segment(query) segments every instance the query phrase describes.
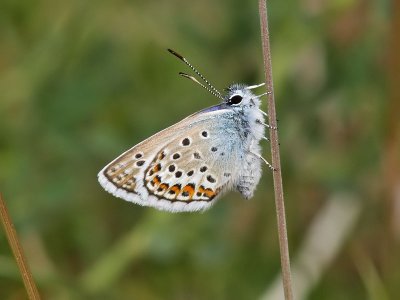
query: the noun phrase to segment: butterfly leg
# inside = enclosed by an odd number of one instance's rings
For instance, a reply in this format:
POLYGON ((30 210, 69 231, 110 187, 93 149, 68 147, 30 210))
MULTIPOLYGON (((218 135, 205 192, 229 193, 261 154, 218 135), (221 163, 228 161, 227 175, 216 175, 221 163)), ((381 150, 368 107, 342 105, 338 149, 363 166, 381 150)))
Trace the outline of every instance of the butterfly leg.
POLYGON ((274 171, 278 170, 272 166, 267 160, 260 155, 256 153, 252 152, 250 152, 251 154, 260 159, 273 171, 274 171))
POLYGON ((273 126, 270 125, 265 123, 258 119, 257 118, 256 122, 270 129, 275 129, 276 131, 277 127, 273 126))
POLYGON ((273 92, 269 91, 264 93, 256 96, 258 97, 258 98, 266 95, 273 94, 271 93, 273 92))
POLYGON ((264 116, 268 117, 268 114, 259 108, 257 108, 264 116))

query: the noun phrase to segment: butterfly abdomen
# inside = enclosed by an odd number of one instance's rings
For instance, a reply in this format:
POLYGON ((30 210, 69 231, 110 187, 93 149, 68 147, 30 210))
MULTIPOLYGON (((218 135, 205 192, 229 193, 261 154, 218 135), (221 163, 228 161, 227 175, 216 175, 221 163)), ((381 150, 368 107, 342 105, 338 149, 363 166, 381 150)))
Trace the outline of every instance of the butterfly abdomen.
POLYGON ((244 198, 248 199, 252 198, 257 185, 261 177, 261 172, 262 172, 260 160, 253 155, 249 154, 246 157, 244 162, 242 166, 242 171, 240 176, 236 185, 236 189, 242 194, 244 198))
POLYGON ((241 168, 240 175, 235 186, 237 191, 241 193, 244 198, 248 199, 252 197, 259 181, 260 180, 262 171, 260 159, 255 155, 261 155, 261 148, 259 144, 261 139, 264 134, 265 130, 264 126, 260 122, 264 122, 264 118, 263 115, 252 107, 249 107, 242 116, 240 132, 242 137, 243 155, 241 159, 241 168))

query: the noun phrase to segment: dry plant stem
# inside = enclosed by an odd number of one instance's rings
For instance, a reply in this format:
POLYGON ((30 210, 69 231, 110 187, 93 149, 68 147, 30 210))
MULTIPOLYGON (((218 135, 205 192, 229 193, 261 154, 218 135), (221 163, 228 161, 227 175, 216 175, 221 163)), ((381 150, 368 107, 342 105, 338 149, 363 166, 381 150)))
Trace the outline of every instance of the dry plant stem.
POLYGON ((17 262, 24 284, 28 294, 29 299, 35 300, 40 299, 40 297, 36 286, 31 273, 24 257, 23 252, 21 247, 14 227, 10 217, 7 210, 6 206, 1 193, 0 194, 0 214, 1 218, 6 234, 8 240, 14 256, 17 262))
MULTIPOLYGON (((279 241, 281 260, 282 276, 285 299, 289 300, 293 299, 292 285, 287 234, 284 201, 282 182, 281 171, 278 135, 277 130, 271 129, 270 132, 270 137, 272 157, 272 165, 275 169, 273 173, 274 186, 278 228, 279 241)), ((261 30, 261 34, 263 55, 265 76, 267 89, 270 93, 268 96, 268 105, 269 123, 272 129, 277 127, 272 74, 272 68, 271 61, 267 13, 266 0, 259 0, 259 10, 261 30)))
MULTIPOLYGON (((400 148, 400 124, 398 120, 398 114, 400 110, 400 89, 397 87, 400 79, 400 58, 398 54, 400 50, 400 41, 398 38, 398 33, 400 29, 400 2, 396 0, 393 4, 393 14, 391 26, 387 59, 387 65, 388 73, 387 77, 389 85, 389 94, 387 106, 387 115, 385 127, 385 144, 384 151, 382 156, 384 165, 385 177, 384 181, 385 185, 387 202, 387 214, 389 215, 387 227, 388 239, 394 245, 400 241, 400 158, 399 154, 400 148)), ((391 263, 386 254, 385 261, 391 263)))

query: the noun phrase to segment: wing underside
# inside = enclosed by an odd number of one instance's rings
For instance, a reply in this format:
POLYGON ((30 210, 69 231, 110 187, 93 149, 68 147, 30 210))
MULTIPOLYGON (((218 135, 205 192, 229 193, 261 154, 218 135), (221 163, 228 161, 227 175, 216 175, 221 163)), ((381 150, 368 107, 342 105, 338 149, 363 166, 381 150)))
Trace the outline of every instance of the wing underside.
POLYGON ((221 111, 217 110, 202 114, 195 114, 147 139, 124 153, 104 168, 98 175, 99 182, 106 190, 115 196, 140 205, 154 207, 158 209, 174 212, 207 210, 215 202, 222 193, 234 185, 238 177, 238 165, 240 161, 240 138, 233 126, 231 118, 226 118, 227 110, 221 111))

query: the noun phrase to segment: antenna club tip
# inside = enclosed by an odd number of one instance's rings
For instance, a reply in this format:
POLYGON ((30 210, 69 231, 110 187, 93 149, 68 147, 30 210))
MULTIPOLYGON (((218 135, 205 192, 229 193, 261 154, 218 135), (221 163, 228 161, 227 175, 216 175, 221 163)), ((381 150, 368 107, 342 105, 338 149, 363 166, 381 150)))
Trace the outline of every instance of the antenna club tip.
POLYGON ((193 81, 197 82, 198 84, 198 82, 194 77, 187 74, 183 72, 179 72, 179 75, 192 80, 193 81))
POLYGON ((169 48, 167 50, 172 54, 179 58, 180 59, 184 61, 185 60, 184 57, 175 51, 169 48))

